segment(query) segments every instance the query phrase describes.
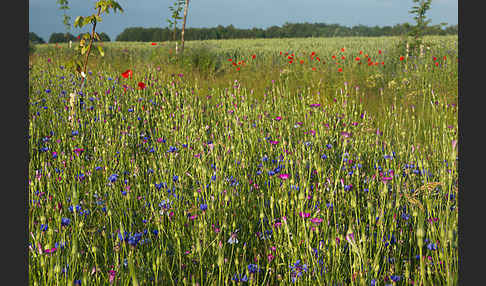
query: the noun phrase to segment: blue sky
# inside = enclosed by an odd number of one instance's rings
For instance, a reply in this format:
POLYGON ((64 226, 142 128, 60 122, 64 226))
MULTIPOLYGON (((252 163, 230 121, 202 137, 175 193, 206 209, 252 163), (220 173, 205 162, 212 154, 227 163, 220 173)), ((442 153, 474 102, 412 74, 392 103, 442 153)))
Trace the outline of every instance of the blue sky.
MULTIPOLYGON (((214 27, 218 25, 226 26, 231 24, 238 28, 265 28, 275 25, 280 26, 287 22, 295 23, 300 22, 338 24, 346 26, 362 25, 371 26, 391 26, 405 22, 414 23, 413 17, 408 12, 414 4, 412 0, 190 0, 187 27, 214 27)), ((104 20, 98 24, 96 30, 107 33, 113 41, 127 27, 166 27, 171 14, 168 8, 175 0, 118 0, 125 12, 102 16, 104 20)), ((66 32, 63 23, 63 14, 55 0, 29 0, 29 31, 34 32, 47 42, 52 32, 66 32)), ((454 25, 458 23, 458 0, 433 0, 427 15, 435 25, 445 21, 448 25, 454 25)), ((73 20, 78 16, 88 16, 95 13, 94 6, 95 0, 70 0, 70 9, 67 13, 73 20)), ((71 33, 75 35, 88 29, 71 28, 71 33)))

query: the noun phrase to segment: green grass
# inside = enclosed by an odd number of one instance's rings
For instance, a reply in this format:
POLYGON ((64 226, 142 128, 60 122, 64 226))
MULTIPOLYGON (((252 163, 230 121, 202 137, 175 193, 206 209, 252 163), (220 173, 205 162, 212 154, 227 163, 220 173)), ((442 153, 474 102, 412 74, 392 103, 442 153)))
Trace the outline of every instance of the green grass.
POLYGON ((29 233, 29 285, 71 285, 79 279, 83 285, 107 285, 114 270, 114 285, 231 285, 236 275, 246 276, 249 285, 293 284, 293 279, 300 285, 370 285, 373 279, 378 284, 455 285, 458 275, 457 227, 457 153, 453 143, 457 138, 457 37, 430 37, 431 48, 421 57, 399 60, 398 38, 362 38, 242 40, 187 42, 184 58, 175 58, 172 43, 105 43, 105 59, 93 57, 83 96, 77 95, 73 109, 70 105, 70 93, 79 91, 80 76, 60 67, 70 58, 72 52, 65 46, 39 45, 31 59, 33 65, 29 77, 29 233), (120 77, 126 69, 133 69, 133 78, 120 77), (229 243, 231 233, 237 230, 238 243, 229 243), (238 72, 231 62, 246 61, 238 72), (379 65, 368 66, 365 53, 379 65), (142 90, 136 87, 140 81, 148 86, 142 90), (71 220, 68 225, 62 226, 62 218, 71 220), (295 56, 291 65, 286 52, 295 56))

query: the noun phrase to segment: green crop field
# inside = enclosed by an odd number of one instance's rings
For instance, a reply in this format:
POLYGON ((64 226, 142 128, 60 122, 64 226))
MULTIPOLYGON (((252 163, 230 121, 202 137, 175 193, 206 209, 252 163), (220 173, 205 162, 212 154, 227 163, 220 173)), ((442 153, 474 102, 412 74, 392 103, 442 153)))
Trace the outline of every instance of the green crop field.
POLYGON ((104 42, 105 57, 94 56, 90 59, 86 84, 80 90, 81 74, 71 71, 66 64, 75 52, 65 44, 38 44, 29 58, 29 176, 28 180, 29 244, 29 285, 412 285, 457 285, 458 275, 457 141, 458 57, 457 36, 428 36, 421 54, 409 55, 399 38, 328 38, 188 41, 182 57, 173 43, 104 42))

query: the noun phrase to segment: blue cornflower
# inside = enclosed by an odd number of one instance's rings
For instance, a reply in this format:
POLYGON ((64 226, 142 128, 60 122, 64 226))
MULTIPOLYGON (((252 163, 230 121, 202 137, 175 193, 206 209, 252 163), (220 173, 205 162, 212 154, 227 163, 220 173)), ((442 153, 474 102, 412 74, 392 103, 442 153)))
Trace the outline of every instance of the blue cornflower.
POLYGON ((173 178, 173 182, 178 182, 179 177, 176 175, 174 175, 173 178))
POLYGON ((397 282, 401 280, 401 276, 395 275, 391 275, 390 278, 392 281, 397 282))
POLYGON ((249 264, 248 267, 247 266, 249 272, 253 274, 254 273, 259 272, 260 270, 258 266, 259 265, 253 264, 249 264))
POLYGON ((74 136, 78 135, 79 133, 79 131, 77 130, 73 130, 75 131, 72 131, 71 135, 74 136))
POLYGON ((326 154, 322 154, 324 155, 321 155, 322 160, 323 159, 327 159, 328 158, 326 154))
POLYGON ((233 278, 231 279, 237 283, 240 281, 245 282, 249 281, 248 280, 248 279, 246 274, 242 276, 241 274, 237 275, 239 274, 234 274, 233 278))
POLYGON ((206 211, 208 207, 208 205, 206 204, 202 204, 201 203, 200 208, 202 211, 206 211))
POLYGON ((81 285, 81 280, 75 280, 74 283, 74 285, 81 285))
POLYGON ((66 226, 70 224, 71 220, 68 218, 62 218, 61 221, 61 226, 66 226))
POLYGON ((48 224, 41 224, 40 229, 42 231, 47 231, 48 229, 48 224))
POLYGON ((435 243, 429 243, 427 246, 428 249, 431 250, 437 250, 437 244, 435 243))
POLYGON ((177 151, 177 148, 173 146, 170 146, 168 151, 166 151, 172 153, 177 151))
POLYGON ((118 177, 118 174, 112 174, 112 176, 111 174, 109 178, 108 178, 111 183, 112 181, 112 183, 116 181, 118 177))
POLYGON ((372 279, 370 283, 370 286, 375 286, 376 284, 376 280, 374 279, 372 279))
POLYGON ((330 144, 326 144, 326 148, 329 149, 333 148, 332 147, 332 145, 330 144))

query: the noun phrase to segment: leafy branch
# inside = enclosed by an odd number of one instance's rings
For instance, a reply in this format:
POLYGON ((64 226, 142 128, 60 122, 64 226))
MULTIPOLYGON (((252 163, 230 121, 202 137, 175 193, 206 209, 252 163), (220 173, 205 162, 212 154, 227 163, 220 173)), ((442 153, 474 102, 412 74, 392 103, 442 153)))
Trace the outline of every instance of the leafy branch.
MULTIPOLYGON (((94 40, 100 40, 100 36, 95 31, 97 23, 102 21, 101 14, 105 13, 109 14, 110 10, 123 12, 123 10, 119 3, 113 0, 100 0, 95 3, 94 9, 97 10, 97 13, 90 16, 79 16, 75 19, 74 23, 74 27, 82 28, 87 25, 91 24, 92 26, 91 34, 87 33, 83 34, 78 47, 76 47, 77 55, 73 62, 72 61, 70 67, 75 67, 76 71, 80 72, 82 76, 82 81, 81 90, 84 85, 86 77, 87 77, 86 73, 88 62, 89 56, 92 49, 94 40), (81 63, 80 57, 84 56, 84 63, 81 63)), ((104 52, 101 46, 96 46, 97 50, 102 57, 104 56, 104 52)))

